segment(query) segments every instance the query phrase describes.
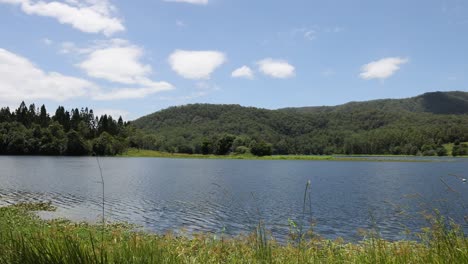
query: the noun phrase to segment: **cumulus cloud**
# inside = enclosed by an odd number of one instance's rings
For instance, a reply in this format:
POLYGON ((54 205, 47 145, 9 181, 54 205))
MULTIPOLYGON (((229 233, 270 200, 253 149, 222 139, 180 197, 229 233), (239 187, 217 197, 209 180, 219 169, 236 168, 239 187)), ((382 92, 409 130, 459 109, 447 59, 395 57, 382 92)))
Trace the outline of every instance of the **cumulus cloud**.
POLYGON ((401 65, 406 63, 409 61, 407 58, 393 57, 384 58, 376 61, 371 62, 362 66, 361 69, 360 77, 365 80, 374 79, 379 79, 383 80, 390 77, 394 74, 399 70, 401 65))
POLYGON ((166 2, 176 2, 185 3, 201 5, 207 5, 209 2, 209 0, 163 0, 166 2))
POLYGON ((136 85, 138 88, 127 88, 96 95, 94 98, 98 100, 108 99, 141 98, 153 93, 174 89, 172 85, 166 82, 156 82, 151 80, 149 76, 152 72, 152 68, 149 64, 144 64, 141 60, 144 53, 143 49, 124 40, 120 39, 113 39, 108 41, 97 43, 94 47, 86 48, 78 48, 74 45, 68 45, 71 51, 77 50, 79 54, 85 54, 85 59, 76 66, 81 69, 89 76, 94 78, 103 79, 110 82, 128 85, 136 85))
POLYGON ((113 40, 108 47, 98 48, 91 51, 84 61, 78 64, 77 66, 86 72, 90 76, 92 77, 105 79, 112 82, 116 82, 128 84, 133 84, 137 83, 152 71, 151 66, 140 62, 141 58, 143 54, 143 50, 138 46, 132 45, 123 41, 119 43, 113 40))
POLYGON ((251 68, 247 66, 243 66, 233 71, 231 75, 234 78, 243 78, 252 79, 254 78, 254 74, 251 68))
POLYGON ((282 60, 277 60, 269 58, 257 62, 257 63, 259 67, 259 71, 268 76, 275 78, 279 78, 281 79, 293 77, 295 74, 295 67, 290 64, 286 61, 282 60))
POLYGON ((217 51, 197 51, 175 50, 170 56, 168 60, 171 67, 176 73, 185 78, 198 80, 205 79, 210 79, 212 73, 226 61, 226 57, 225 54, 217 51))
POLYGON ((144 51, 141 47, 135 45, 124 39, 112 39, 104 41, 98 41, 87 47, 79 47, 75 44, 71 42, 62 42, 61 53, 68 54, 73 54, 84 58, 76 66, 82 70, 89 76, 94 78, 101 79, 114 83, 137 86, 134 88, 126 88, 106 93, 95 94, 94 99, 98 100, 111 99, 136 98, 141 98, 153 93, 170 90, 174 88, 172 85, 166 82, 154 82, 150 77, 153 71, 151 66, 142 62, 144 51))
POLYGON ((69 76, 56 72, 48 72, 44 71, 25 58, 21 56, 0 48, 0 102, 7 103, 16 103, 22 100, 34 100, 45 99, 59 102, 79 97, 87 97, 96 100, 106 100, 129 99, 142 98, 149 95, 163 91, 173 89, 172 85, 166 82, 153 82, 149 80, 144 80, 138 83, 135 88, 122 88, 104 89, 98 85, 88 80, 80 78, 69 76))
POLYGON ((43 1, 25 0, 0 0, 0 3, 12 4, 20 6, 21 10, 28 15, 36 15, 54 18, 61 24, 67 24, 80 31, 88 33, 101 33, 107 36, 113 35, 115 33, 120 32, 125 30, 123 23, 120 19, 114 16, 116 8, 110 4, 108 0, 67 0, 66 3, 55 1, 47 2, 43 1))
POLYGON ((84 96, 88 94, 96 88, 94 84, 86 80, 68 76, 55 72, 46 72, 40 69, 27 59, 6 50, 0 48, 0 101, 5 102, 16 102, 22 100, 30 100, 45 99, 57 101, 62 101, 76 97, 84 96))

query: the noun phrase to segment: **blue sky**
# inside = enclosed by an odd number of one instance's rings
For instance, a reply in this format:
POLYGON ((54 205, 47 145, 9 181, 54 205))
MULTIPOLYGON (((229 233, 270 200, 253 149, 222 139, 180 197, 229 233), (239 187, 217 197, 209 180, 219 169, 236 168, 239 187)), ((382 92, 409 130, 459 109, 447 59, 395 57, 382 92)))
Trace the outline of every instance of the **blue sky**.
POLYGON ((0 104, 16 107, 23 99, 28 103, 45 104, 52 110, 59 104, 68 108, 88 106, 100 113, 122 114, 126 119, 132 119, 170 106, 192 103, 211 103, 238 104, 272 109, 294 106, 334 105, 352 101, 386 98, 404 98, 431 91, 468 90, 468 2, 460 0, 377 1, 373 0, 350 1, 277 0, 154 0, 150 1, 92 0, 39 1, 34 0, 0 0, 0 104))

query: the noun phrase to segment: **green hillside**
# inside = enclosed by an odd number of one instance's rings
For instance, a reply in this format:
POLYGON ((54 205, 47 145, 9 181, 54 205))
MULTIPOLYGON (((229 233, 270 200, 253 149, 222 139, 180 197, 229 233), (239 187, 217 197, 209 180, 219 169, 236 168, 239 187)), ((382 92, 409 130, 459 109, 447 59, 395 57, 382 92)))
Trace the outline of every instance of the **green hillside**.
POLYGON ((163 151, 189 153, 215 152, 222 144, 229 145, 229 151, 245 151, 262 141, 271 145, 274 154, 407 154, 446 155, 443 144, 468 141, 468 92, 434 92, 407 99, 390 99, 361 102, 354 102, 332 107, 308 107, 271 110, 231 105, 196 104, 169 108, 138 119, 131 123, 136 127, 142 129, 145 133, 141 135, 140 143, 143 147, 163 151))
POLYGON ((388 112, 410 112, 421 113, 444 114, 468 114, 468 92, 455 91, 453 92, 433 92, 410 98, 402 99, 389 99, 375 100, 364 102, 351 102, 343 105, 335 106, 312 107, 290 108, 283 109, 304 113, 327 112, 341 112, 361 110, 380 110, 388 112))

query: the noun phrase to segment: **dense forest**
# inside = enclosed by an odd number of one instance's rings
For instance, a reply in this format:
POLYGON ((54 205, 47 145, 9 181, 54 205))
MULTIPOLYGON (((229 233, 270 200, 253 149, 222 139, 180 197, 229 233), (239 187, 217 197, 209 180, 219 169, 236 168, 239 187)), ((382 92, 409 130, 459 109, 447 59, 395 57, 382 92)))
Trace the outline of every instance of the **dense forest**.
POLYGON ((51 117, 43 104, 39 109, 32 103, 28 108, 24 102, 15 110, 11 110, 7 107, 0 109, 0 154, 15 155, 114 155, 122 153, 129 147, 155 150, 173 153, 189 153, 226 155, 231 153, 240 154, 251 153, 258 156, 277 154, 303 154, 310 155, 339 154, 394 154, 442 156, 449 154, 443 144, 452 143, 452 155, 468 155, 468 147, 464 142, 468 142, 468 92, 437 92, 406 99, 391 99, 362 102, 354 102, 337 106, 290 108, 271 110, 231 105, 196 104, 169 108, 138 119, 132 122, 124 122, 120 116, 117 120, 108 115, 95 116, 92 110, 87 108, 66 110, 60 105, 51 117))
POLYGON ((57 108, 53 116, 49 115, 44 104, 39 109, 32 103, 28 108, 23 101, 20 106, 12 112, 8 107, 0 109, 0 154, 19 155, 114 155, 123 152, 128 145, 129 139, 129 135, 133 134, 133 128, 123 121, 121 117, 116 120, 106 114, 99 117, 95 117, 92 110, 85 108, 67 111, 61 106, 57 108))
POLYGON ((241 153, 252 152, 259 155, 278 154, 396 154, 419 155, 448 155, 442 144, 455 143, 454 155, 468 155, 468 147, 461 143, 468 141, 468 92, 434 92, 407 99, 391 99, 362 102, 355 102, 333 107, 312 107, 271 110, 231 105, 196 104, 169 108, 133 121, 132 125, 138 128, 138 147, 170 152, 213 154, 241 153))

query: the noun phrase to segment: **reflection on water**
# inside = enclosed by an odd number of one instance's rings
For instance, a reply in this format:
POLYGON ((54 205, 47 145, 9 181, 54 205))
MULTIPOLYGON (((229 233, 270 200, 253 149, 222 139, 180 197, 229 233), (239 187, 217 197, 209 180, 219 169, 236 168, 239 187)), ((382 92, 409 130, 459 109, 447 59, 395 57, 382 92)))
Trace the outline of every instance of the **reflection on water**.
MULTIPOLYGON (((439 208, 443 214, 449 216, 462 223, 464 215, 468 215, 464 205, 468 203, 468 185, 448 174, 456 174, 468 177, 466 170, 468 163, 466 159, 447 159, 442 162, 414 163, 402 162, 277 161, 160 159, 144 158, 100 158, 105 181, 106 216, 112 220, 135 223, 150 231, 161 232, 184 229, 189 232, 224 232, 231 235, 252 231, 259 220, 264 220, 277 238, 284 239, 288 233, 288 219, 316 223, 314 230, 327 238, 343 237, 349 240, 359 239, 357 230, 377 226, 383 237, 390 239, 403 239, 406 228, 417 232, 425 223, 419 213, 424 209, 439 208), (303 219, 303 196, 306 180, 311 180, 311 211, 303 219), (454 189, 448 191, 441 178, 454 189)), ((49 200, 59 207, 54 216, 64 217, 74 220, 96 221, 101 215, 101 189, 99 171, 95 158, 44 157, 0 157, 0 203, 6 204, 20 201, 49 200)))

